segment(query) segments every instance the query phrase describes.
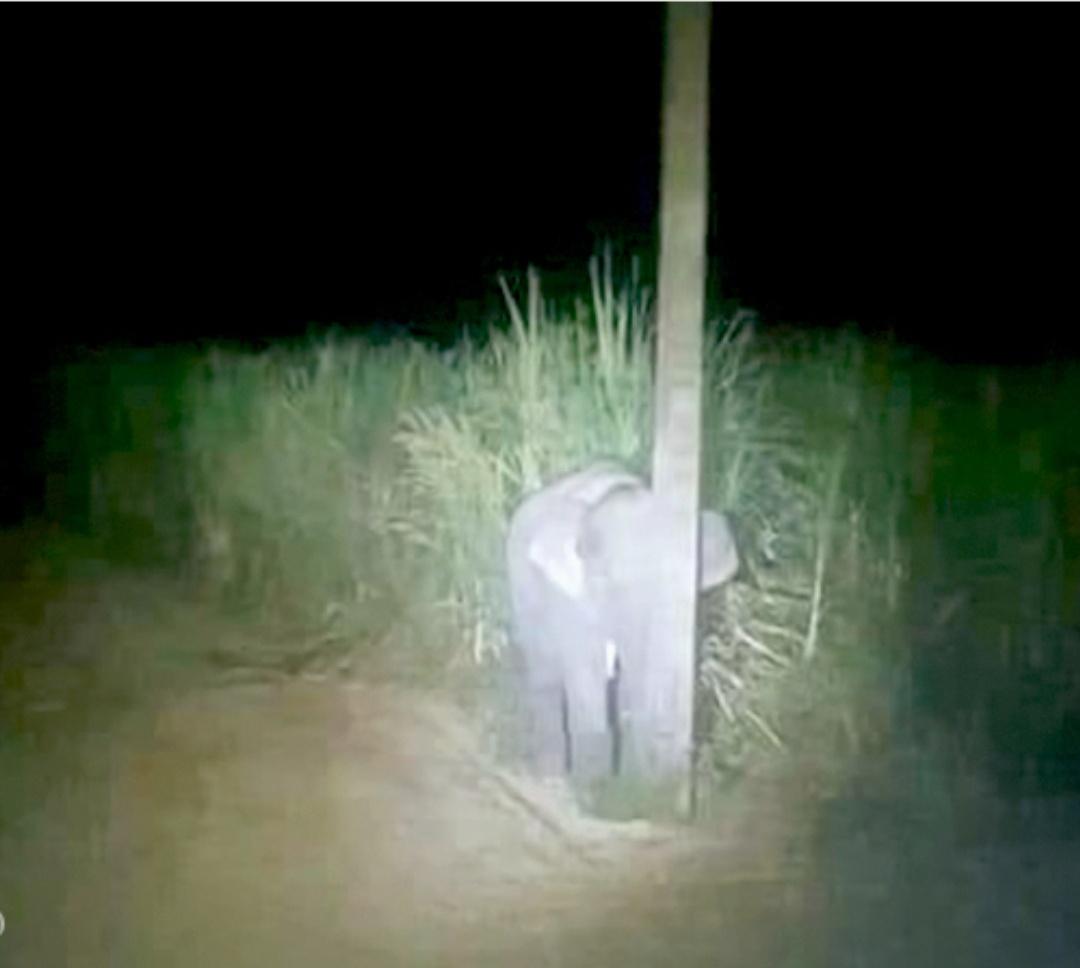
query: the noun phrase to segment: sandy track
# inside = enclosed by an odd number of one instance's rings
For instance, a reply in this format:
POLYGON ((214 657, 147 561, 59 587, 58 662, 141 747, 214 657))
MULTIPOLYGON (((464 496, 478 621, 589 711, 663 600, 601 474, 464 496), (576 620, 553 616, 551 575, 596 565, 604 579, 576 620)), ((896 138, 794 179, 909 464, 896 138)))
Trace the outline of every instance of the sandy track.
MULTIPOLYGON (((272 682, 153 692, 108 715, 35 694, 21 721, 35 736, 29 747, 41 797, 0 830, 0 906, 8 920, 0 944, 1 964, 27 966, 522 965, 662 964, 676 953, 681 964, 784 964, 774 916, 791 901, 772 862, 733 830, 729 843, 640 823, 612 824, 583 817, 562 792, 538 786, 491 760, 478 733, 455 706, 429 693, 367 683, 279 678, 272 682)), ((132 653, 84 641, 161 634, 213 636, 190 624, 180 630, 159 607, 117 612, 115 596, 96 594, 85 608, 54 610, 65 621, 77 614, 81 649, 101 656, 132 653)))

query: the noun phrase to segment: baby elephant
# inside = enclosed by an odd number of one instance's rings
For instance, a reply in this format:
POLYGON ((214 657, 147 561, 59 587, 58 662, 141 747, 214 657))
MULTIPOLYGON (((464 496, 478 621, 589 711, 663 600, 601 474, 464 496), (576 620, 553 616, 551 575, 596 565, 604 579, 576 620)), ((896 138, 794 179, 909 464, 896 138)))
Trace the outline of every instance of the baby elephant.
MULTIPOLYGON (((530 726, 530 754, 536 771, 547 776, 566 772, 587 781, 614 771, 617 738, 634 742, 635 728, 648 728, 649 616, 659 580, 665 534, 656 497, 639 478, 611 463, 600 463, 560 479, 525 499, 512 516, 507 544, 513 638, 523 661, 530 726), (618 680, 614 714, 609 711, 609 694, 617 668, 618 680)), ((713 588, 730 580, 739 568, 735 544, 727 518, 707 510, 701 515, 701 590, 713 588)))

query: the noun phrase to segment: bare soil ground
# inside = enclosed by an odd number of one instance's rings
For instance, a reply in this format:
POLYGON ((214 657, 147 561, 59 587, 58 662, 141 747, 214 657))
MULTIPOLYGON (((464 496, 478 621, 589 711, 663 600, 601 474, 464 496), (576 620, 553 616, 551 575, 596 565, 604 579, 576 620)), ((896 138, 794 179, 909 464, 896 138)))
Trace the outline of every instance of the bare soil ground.
POLYGON ((564 791, 539 786, 492 756, 482 732, 459 709, 438 694, 362 679, 319 678, 215 669, 206 656, 260 651, 252 635, 152 580, 107 576, 57 586, 46 581, 8 586, 4 599, 0 830, 0 908, 5 918, 0 965, 25 966, 467 965, 800 965, 814 963, 820 897, 800 846, 807 819, 787 793, 735 802, 722 828, 704 831, 594 820, 580 814, 564 791))
POLYGON ((384 677, 299 674, 286 660, 296 645, 224 619, 163 581, 93 572, 56 582, 43 577, 0 585, 0 963, 4 968, 210 966, 730 966, 734 968, 1073 965, 1080 947, 1080 800, 1059 796, 1019 804, 1035 821, 1000 823, 1001 804, 961 776, 937 775, 926 749, 867 758, 829 797, 819 796, 821 773, 799 754, 732 794, 708 829, 605 822, 582 815, 563 790, 543 788, 493 756, 486 731, 441 694, 389 683, 384 677))

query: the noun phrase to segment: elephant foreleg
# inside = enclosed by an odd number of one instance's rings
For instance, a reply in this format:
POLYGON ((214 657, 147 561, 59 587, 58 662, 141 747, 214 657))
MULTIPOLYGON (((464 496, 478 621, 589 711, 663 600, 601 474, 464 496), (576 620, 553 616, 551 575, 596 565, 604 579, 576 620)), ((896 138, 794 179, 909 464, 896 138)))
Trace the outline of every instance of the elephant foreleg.
POLYGON ((638 656, 636 661, 627 661, 621 664, 618 686, 618 728, 620 739, 620 772, 631 775, 650 776, 665 759, 665 743, 672 735, 670 716, 665 717, 664 711, 667 707, 657 693, 660 683, 654 663, 644 662, 638 656))
POLYGON ((529 715, 530 759, 537 774, 542 777, 550 777, 562 775, 567 771, 570 760, 566 723, 567 717, 566 695, 561 680, 557 678, 546 678, 542 680, 530 682, 528 687, 529 715))
POLYGON ((608 678, 604 652, 593 649, 585 656, 577 656, 578 661, 567 672, 566 683, 567 716, 566 720, 570 757, 570 769, 573 777, 588 780, 611 774, 613 770, 613 733, 610 728, 608 704, 608 678))

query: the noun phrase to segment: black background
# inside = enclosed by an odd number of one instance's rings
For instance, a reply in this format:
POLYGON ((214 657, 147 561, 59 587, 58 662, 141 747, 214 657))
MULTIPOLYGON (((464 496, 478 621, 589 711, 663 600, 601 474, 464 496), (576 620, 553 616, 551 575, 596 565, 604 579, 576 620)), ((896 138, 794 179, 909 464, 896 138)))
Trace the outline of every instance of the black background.
MULTIPOLYGON (((581 264, 601 237, 651 239, 656 215, 663 9, 657 6, 577 5, 248 6, 9 9, 4 195, 9 321, 37 342, 280 334, 317 322, 362 323, 427 315, 491 287, 494 268, 520 268, 527 262, 581 264)), ((774 318, 825 324, 854 320, 977 356, 984 342, 1017 352, 1056 344, 1060 319, 1036 318, 1074 263, 1075 199, 1071 73, 1054 45, 1064 32, 1030 14, 992 10, 768 7, 714 10, 711 249, 722 292, 774 318)))
MULTIPOLYGON (((16 451, 32 449, 43 419, 37 381, 48 362, 79 348, 221 337, 260 343, 322 325, 421 324, 428 335, 453 338, 456 301, 491 294, 496 269, 584 267, 599 240, 612 236, 632 247, 655 238, 663 8, 651 5, 216 5, 7 7, 3 13, 4 115, 3 232, 6 416, 16 451)), ((1068 28, 1051 8, 786 6, 714 7, 711 131, 711 258, 719 293, 760 311, 764 319, 824 327, 855 321, 952 360, 1021 363, 1074 354, 1079 344, 1069 283, 1076 264, 1075 109, 1068 28)))

